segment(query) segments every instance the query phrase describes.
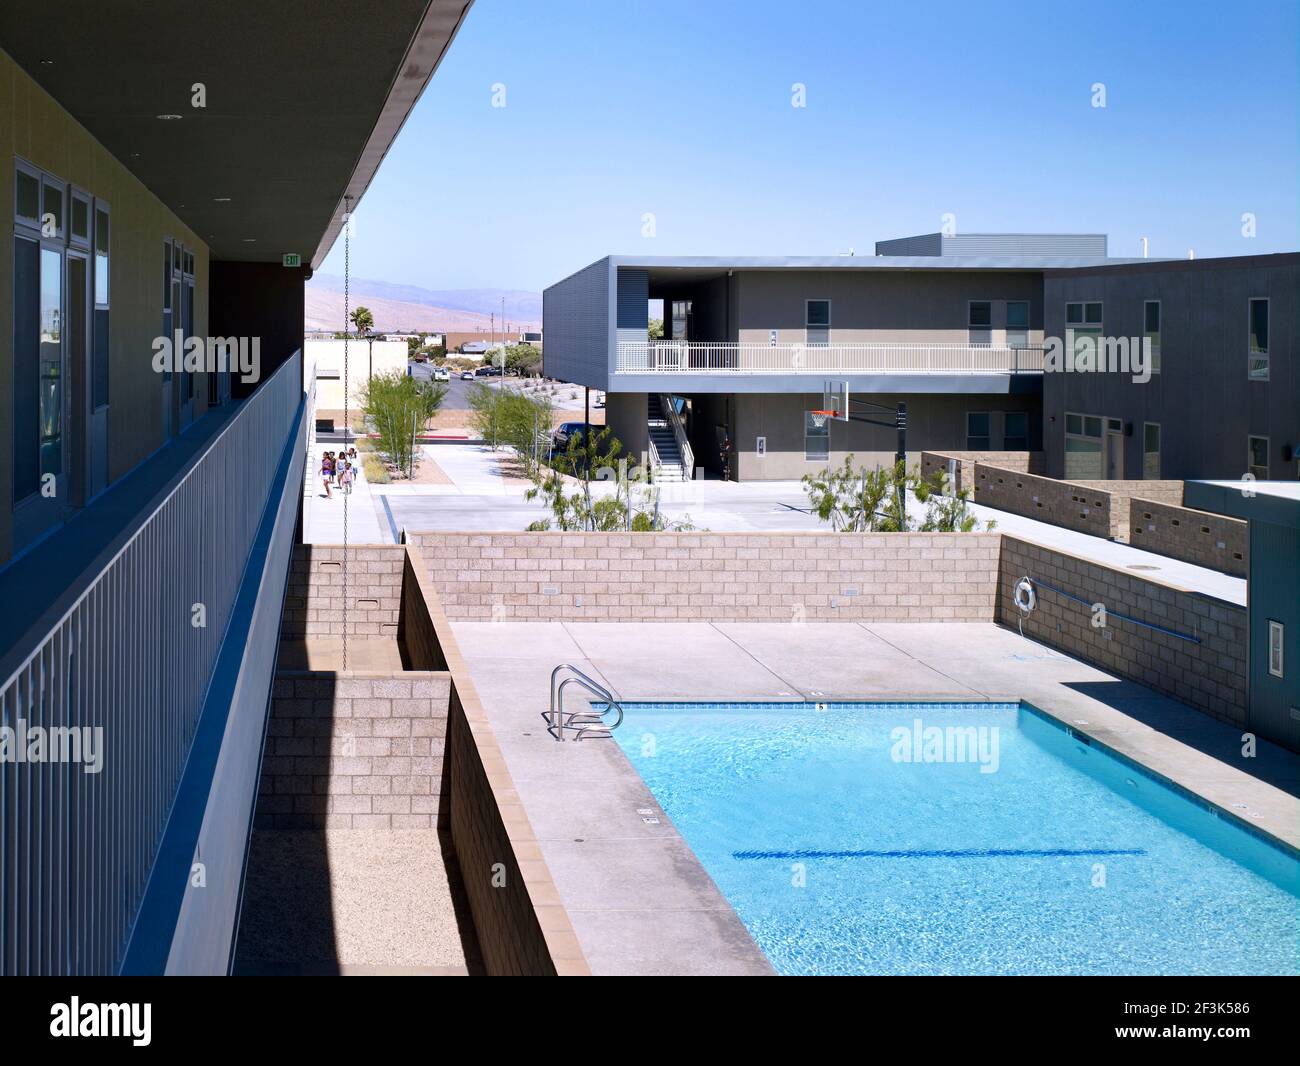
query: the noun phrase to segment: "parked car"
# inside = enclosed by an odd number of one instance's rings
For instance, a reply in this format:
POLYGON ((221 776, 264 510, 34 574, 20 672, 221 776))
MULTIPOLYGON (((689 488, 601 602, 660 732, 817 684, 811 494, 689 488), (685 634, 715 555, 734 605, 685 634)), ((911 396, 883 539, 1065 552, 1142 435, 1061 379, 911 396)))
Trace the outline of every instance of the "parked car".
POLYGON ((460 379, 464 381, 473 381, 475 377, 474 371, 466 370, 460 374, 460 379))
POLYGON ((500 367, 492 366, 479 367, 476 372, 477 376, 484 377, 488 377, 501 376, 502 372, 500 367))
POLYGON ((552 445, 558 451, 567 450, 570 439, 577 438, 581 443, 581 438, 587 427, 585 422, 565 422, 556 428, 552 435, 552 445))
POLYGON ((433 367, 432 377, 434 381, 438 381, 449 382, 451 377, 449 369, 444 367, 433 367))

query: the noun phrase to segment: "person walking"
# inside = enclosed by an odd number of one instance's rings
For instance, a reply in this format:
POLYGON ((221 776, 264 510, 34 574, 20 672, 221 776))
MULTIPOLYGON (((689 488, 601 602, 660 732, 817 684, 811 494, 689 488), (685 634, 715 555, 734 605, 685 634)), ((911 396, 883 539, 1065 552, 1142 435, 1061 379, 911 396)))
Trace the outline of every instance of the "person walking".
POLYGON ((355 473, 351 463, 345 461, 343 465, 343 470, 340 476, 340 483, 345 495, 351 495, 355 473))
POLYGON ((332 453, 328 451, 323 453, 320 475, 325 491, 326 498, 332 498, 331 483, 334 471, 332 453))

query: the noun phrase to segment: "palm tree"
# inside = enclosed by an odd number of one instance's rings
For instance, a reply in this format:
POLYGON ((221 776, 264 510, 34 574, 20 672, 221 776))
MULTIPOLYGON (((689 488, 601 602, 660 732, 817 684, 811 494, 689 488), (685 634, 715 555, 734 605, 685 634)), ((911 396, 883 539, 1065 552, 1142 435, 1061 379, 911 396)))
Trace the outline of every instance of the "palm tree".
POLYGON ((351 320, 355 327, 358 337, 363 336, 374 328, 374 320, 372 312, 366 306, 358 306, 350 315, 351 320))

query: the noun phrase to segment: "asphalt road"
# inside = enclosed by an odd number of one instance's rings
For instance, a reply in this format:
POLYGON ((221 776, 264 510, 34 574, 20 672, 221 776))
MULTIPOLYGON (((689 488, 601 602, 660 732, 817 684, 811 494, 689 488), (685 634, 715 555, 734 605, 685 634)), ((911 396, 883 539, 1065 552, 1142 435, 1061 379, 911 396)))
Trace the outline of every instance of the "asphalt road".
MULTIPOLYGON (((469 387, 475 383, 460 380, 459 373, 455 371, 450 382, 443 382, 449 388, 443 403, 443 410, 469 410, 468 393, 469 387)), ((432 365, 425 363, 410 363, 412 377, 428 381, 432 376, 432 365)))

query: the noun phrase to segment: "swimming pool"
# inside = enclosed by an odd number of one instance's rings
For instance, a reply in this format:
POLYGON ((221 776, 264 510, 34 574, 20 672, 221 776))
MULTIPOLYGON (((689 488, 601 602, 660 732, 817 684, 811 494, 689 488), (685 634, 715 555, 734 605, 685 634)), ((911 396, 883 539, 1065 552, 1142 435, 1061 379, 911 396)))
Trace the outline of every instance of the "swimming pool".
POLYGON ((1024 704, 798 703, 627 703, 618 743, 777 970, 786 974, 1290 974, 1300 972, 1300 864, 1294 854, 1024 704))

